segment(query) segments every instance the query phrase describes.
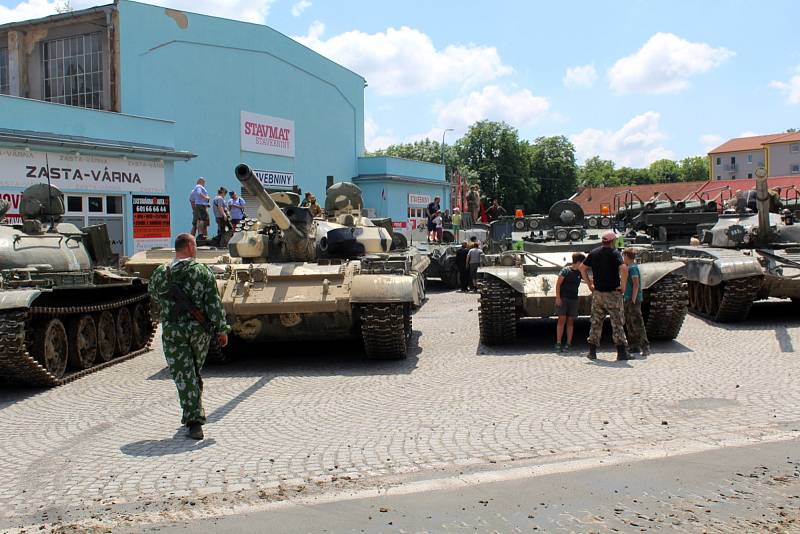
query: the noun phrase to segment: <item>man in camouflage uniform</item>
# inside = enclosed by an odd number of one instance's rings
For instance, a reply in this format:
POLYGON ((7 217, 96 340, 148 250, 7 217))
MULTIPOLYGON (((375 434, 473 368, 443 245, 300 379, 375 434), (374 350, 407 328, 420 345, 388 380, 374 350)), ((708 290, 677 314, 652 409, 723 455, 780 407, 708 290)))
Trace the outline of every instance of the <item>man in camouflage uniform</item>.
POLYGON ((175 244, 175 260, 168 265, 159 266, 154 272, 149 283, 149 294, 159 305, 162 328, 162 344, 171 375, 175 382, 182 411, 182 424, 189 426, 189 436, 195 439, 203 439, 202 425, 206 422, 202 401, 203 382, 200 373, 208 352, 212 335, 216 336, 219 347, 227 345, 227 333, 231 329, 226 323, 225 314, 217 288, 215 279, 208 267, 195 261, 197 247, 195 239, 191 234, 184 233, 176 237, 175 244), (171 284, 175 284, 186 296, 190 302, 202 315, 203 324, 181 307, 170 290, 171 284))
POLYGON ((613 231, 608 231, 602 235, 602 246, 591 251, 580 267, 583 278, 592 292, 591 315, 591 328, 588 340, 589 350, 587 356, 590 360, 594 360, 598 357, 596 351, 599 344, 602 332, 602 328, 606 315, 610 316, 612 328, 612 336, 617 349, 617 360, 626 360, 630 359, 626 346, 627 342, 624 329, 624 318, 623 291, 627 282, 627 270, 620 252, 613 246, 617 236, 613 231), (587 276, 589 267, 592 271, 592 277, 587 276))

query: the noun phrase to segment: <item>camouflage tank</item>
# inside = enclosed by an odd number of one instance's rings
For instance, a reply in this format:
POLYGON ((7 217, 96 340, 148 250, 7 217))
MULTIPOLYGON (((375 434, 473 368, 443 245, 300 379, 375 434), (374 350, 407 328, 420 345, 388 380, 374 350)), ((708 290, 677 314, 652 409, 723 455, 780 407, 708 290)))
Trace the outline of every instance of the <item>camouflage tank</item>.
POLYGON ((686 264, 686 275, 689 285, 689 307, 694 312, 720 322, 735 322, 745 319, 755 301, 768 298, 800 299, 800 226, 794 224, 794 215, 790 212, 785 217, 769 211, 773 196, 769 192, 765 169, 757 170, 756 190, 757 214, 753 213, 747 206, 747 197, 741 194, 736 212, 723 214, 712 228, 703 232, 701 246, 681 246, 672 248, 673 256, 686 264))
MULTIPOLYGON (((175 248, 155 248, 138 252, 122 261, 122 269, 130 275, 149 279, 156 268, 160 265, 171 262, 175 256, 175 248)), ((220 275, 225 273, 227 266, 232 263, 240 263, 239 258, 232 258, 226 249, 198 245, 197 250, 196 262, 208 265, 212 272, 220 275)))
POLYGON ((118 260, 112 255, 106 227, 101 225, 79 229, 72 224, 61 222, 64 211, 63 194, 56 188, 42 183, 24 190, 20 205, 21 225, 0 224, 0 377, 18 383, 37 386, 57 386, 146 351, 149 347, 154 331, 146 285, 140 278, 128 276, 111 266, 118 260))
MULTIPOLYGON (((525 317, 553 317, 555 308, 555 288, 560 270, 569 263, 573 252, 588 252, 600 244, 600 236, 586 230, 583 212, 579 205, 573 201, 563 200, 556 203, 550 211, 551 221, 562 223, 551 227, 549 240, 537 234, 535 241, 526 241, 525 246, 535 246, 535 251, 509 251, 487 256, 478 271, 480 286, 479 320, 481 341, 488 345, 511 343, 515 338, 519 319, 525 317)), ((687 285, 682 273, 683 263, 672 260, 669 251, 656 251, 646 245, 637 245, 643 292, 642 310, 649 339, 654 340, 670 340, 677 337, 687 312, 687 285)), ((579 316, 589 316, 591 309, 591 294, 586 284, 581 284, 579 291, 579 316)))
POLYGON ((314 219, 308 209, 293 201, 281 209, 266 192, 248 166, 239 164, 234 172, 243 185, 259 202, 257 218, 246 219, 229 242, 230 256, 241 259, 242 264, 230 264, 227 276, 217 280, 234 339, 248 342, 274 340, 326 340, 338 338, 362 338, 367 357, 373 359, 394 359, 406 357, 412 326, 411 312, 424 302, 424 280, 422 274, 429 260, 412 250, 392 251, 392 234, 362 216, 361 190, 352 183, 336 183, 328 189, 325 206, 327 218, 314 219))

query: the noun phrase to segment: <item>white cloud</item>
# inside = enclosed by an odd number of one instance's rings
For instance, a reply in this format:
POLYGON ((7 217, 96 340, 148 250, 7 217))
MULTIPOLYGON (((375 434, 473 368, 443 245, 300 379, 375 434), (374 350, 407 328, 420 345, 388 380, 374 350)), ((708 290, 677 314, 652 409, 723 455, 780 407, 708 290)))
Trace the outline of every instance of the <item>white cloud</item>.
POLYGON ((513 68, 504 64, 495 48, 475 45, 450 45, 438 50, 429 36, 418 30, 409 27, 389 28, 384 32, 370 34, 355 30, 323 39, 324 25, 316 20, 310 28, 307 35, 294 38, 329 58, 364 76, 371 87, 383 95, 396 95, 435 90, 445 87, 461 87, 477 85, 511 73, 513 68))
POLYGON ((312 2, 309 0, 300 0, 291 7, 291 12, 294 17, 298 17, 307 9, 312 6, 312 2))
POLYGON ((714 148, 722 144, 724 140, 722 136, 715 134, 704 134, 699 137, 699 143, 703 146, 705 154, 714 148))
POLYGON ((750 130, 746 131, 744 131, 737 136, 737 137, 741 138, 746 137, 754 137, 758 136, 765 135, 765 134, 757 132, 750 130))
POLYGON ((464 132, 468 126, 477 121, 486 119, 505 121, 516 127, 526 127, 547 116, 551 104, 547 98, 534 95, 529 89, 524 89, 508 92, 495 85, 485 86, 481 91, 473 91, 466 95, 458 97, 446 103, 440 103, 436 105, 437 123, 440 128, 453 128, 458 136, 464 132))
POLYGON ((646 166, 656 160, 665 158, 674 159, 674 153, 666 148, 661 143, 668 137, 660 130, 660 112, 648 111, 633 118, 616 131, 610 130, 601 130, 589 128, 569 137, 575 146, 578 158, 582 160, 598 155, 602 158, 612 160, 619 166, 630 166, 637 167, 646 166))
POLYGON ((678 92, 690 86, 689 78, 694 75, 706 72, 718 66, 735 55, 732 51, 722 47, 715 48, 705 43, 688 41, 670 33, 656 33, 634 54, 620 59, 609 69, 608 75, 611 88, 620 94, 634 92, 657 94, 678 92))
POLYGON ((794 105, 800 105, 800 66, 796 67, 796 72, 787 82, 779 81, 772 81, 769 85, 773 88, 777 89, 784 94, 787 102, 794 105))
POLYGON ((564 86, 568 88, 588 88, 592 87, 598 76, 595 68, 593 64, 586 65, 567 68, 563 81, 564 86))
POLYGON ((369 151, 373 151, 385 148, 390 145, 398 143, 397 137, 390 131, 382 131, 376 121, 370 116, 366 114, 365 121, 365 148, 369 151))
MULTIPOLYGON (((256 23, 264 23, 275 0, 159 0, 159 5, 170 8, 256 23)), ((6 7, 0 4, 0 24, 37 18, 56 14, 56 7, 64 2, 57 0, 26 0, 12 7, 6 7)), ((73 9, 77 10, 93 6, 99 3, 95 0, 72 0, 71 5, 73 9)))

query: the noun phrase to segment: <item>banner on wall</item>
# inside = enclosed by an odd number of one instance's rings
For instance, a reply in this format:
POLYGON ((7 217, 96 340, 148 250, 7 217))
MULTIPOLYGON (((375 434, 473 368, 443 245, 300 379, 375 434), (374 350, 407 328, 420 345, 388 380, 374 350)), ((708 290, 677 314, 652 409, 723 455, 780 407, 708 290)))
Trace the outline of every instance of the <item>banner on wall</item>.
POLYGON ((257 177, 265 189, 292 189, 295 184, 294 181, 294 173, 286 172, 263 170, 253 170, 254 175, 257 177))
POLYGON ((21 217, 19 214, 19 207, 22 194, 22 189, 0 189, 0 198, 8 203, 9 208, 5 215, 6 222, 10 224, 21 224, 21 217))
POLYGON ((48 174, 52 185, 59 187, 62 191, 91 190, 106 192, 152 192, 157 193, 165 191, 165 173, 163 161, 138 160, 134 159, 99 156, 76 155, 72 153, 64 153, 14 149, 0 149, 0 187, 14 187, 25 188, 34 184, 47 182, 48 174))
POLYGON ((168 196, 132 195, 132 201, 134 252, 138 252, 158 247, 172 247, 171 237, 170 214, 170 200, 168 196))
POLYGON ((432 201, 432 197, 430 195, 414 194, 408 194, 408 202, 409 206, 426 206, 432 201))
POLYGON ((241 111, 240 135, 241 139, 241 150, 246 151, 290 157, 295 157, 295 128, 294 121, 249 112, 241 111))

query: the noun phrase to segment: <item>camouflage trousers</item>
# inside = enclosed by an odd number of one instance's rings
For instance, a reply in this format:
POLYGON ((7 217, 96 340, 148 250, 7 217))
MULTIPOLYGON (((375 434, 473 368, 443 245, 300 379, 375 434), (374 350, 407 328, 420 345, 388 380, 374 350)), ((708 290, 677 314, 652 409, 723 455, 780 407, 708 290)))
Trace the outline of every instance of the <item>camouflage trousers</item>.
POLYGON ((628 343, 630 347, 645 348, 649 348, 649 341, 647 336, 646 329, 642 314, 640 300, 635 303, 627 300, 624 304, 626 330, 628 343))
POLYGON ((163 323, 162 341, 165 356, 172 377, 176 385, 179 401, 182 411, 182 424, 186 425, 196 422, 204 424, 206 419, 202 403, 203 382, 200 372, 204 364, 209 348, 211 336, 196 323, 192 322, 163 323))
POLYGON ((624 328, 624 313, 623 298, 622 294, 616 291, 602 292, 596 291, 592 294, 591 313, 591 324, 590 333, 587 341, 591 345, 599 346, 602 333, 602 328, 606 315, 610 316, 612 328, 612 335, 615 345, 626 345, 626 338, 624 328))

